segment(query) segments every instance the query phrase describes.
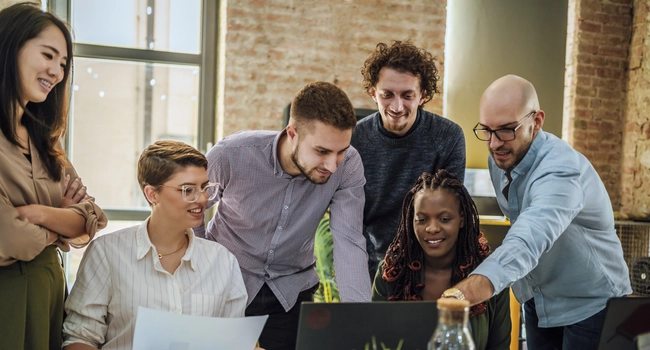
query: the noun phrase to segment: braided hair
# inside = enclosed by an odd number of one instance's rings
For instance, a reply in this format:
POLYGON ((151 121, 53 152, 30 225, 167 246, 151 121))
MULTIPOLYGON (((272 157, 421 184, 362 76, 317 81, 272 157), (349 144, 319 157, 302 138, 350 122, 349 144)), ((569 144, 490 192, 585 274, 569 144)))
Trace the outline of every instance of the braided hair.
MULTIPOLYGON (((443 189, 454 195, 459 202, 462 220, 464 225, 460 228, 456 245, 456 254, 452 266, 451 286, 453 286, 469 275, 486 257, 489 253, 490 249, 484 236, 480 230, 478 212, 474 202, 464 186, 456 177, 442 168, 433 176, 427 172, 422 174, 413 188, 405 196, 402 207, 402 216, 397 233, 387 250, 384 263, 382 277, 385 281, 394 283, 393 295, 389 296, 387 300, 422 300, 420 292, 424 287, 419 271, 422 267, 423 251, 416 237, 413 226, 414 218, 414 199, 417 194, 425 190, 434 190, 443 189)), ((470 310, 470 317, 484 313, 486 309, 486 302, 473 306, 470 310)))

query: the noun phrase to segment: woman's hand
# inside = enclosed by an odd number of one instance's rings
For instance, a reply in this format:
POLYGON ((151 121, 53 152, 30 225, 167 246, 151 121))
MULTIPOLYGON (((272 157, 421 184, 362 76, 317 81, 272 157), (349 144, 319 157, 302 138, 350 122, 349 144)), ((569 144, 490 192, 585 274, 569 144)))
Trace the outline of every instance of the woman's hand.
POLYGON ((80 177, 78 177, 70 184, 70 176, 66 175, 64 182, 64 191, 63 196, 61 202, 61 208, 67 208, 68 206, 76 204, 83 201, 91 199, 91 197, 87 194, 87 190, 86 186, 84 186, 80 177))
POLYGON ((60 236, 68 238, 73 238, 81 235, 85 233, 85 219, 80 215, 71 209, 53 207, 37 204, 33 204, 17 207, 16 208, 19 214, 19 218, 28 220, 32 224, 38 225, 55 232, 60 236))
POLYGON ((59 236, 57 233, 48 230, 49 232, 47 239, 46 245, 49 246, 54 244, 59 240, 59 236))
POLYGON ((36 204, 27 205, 18 207, 16 207, 19 214, 19 219, 25 219, 31 223, 37 225, 41 225, 42 221, 43 212, 40 207, 41 205, 36 204))

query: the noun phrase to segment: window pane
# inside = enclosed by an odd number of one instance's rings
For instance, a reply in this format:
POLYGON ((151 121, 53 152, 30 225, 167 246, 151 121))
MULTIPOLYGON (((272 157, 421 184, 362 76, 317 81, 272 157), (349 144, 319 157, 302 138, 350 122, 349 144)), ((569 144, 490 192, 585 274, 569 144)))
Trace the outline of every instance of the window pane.
POLYGON ((201 0, 155 0, 153 8, 148 8, 148 0, 114 0, 108 1, 86 0, 72 0, 72 25, 75 42, 90 44, 177 52, 197 54, 201 52, 200 46, 201 38, 201 0))
POLYGON ((138 156, 145 147, 160 139, 175 139, 197 147, 199 74, 199 67, 76 58, 74 70, 73 101, 70 129, 71 137, 71 157, 73 164, 99 205, 104 208, 117 208, 128 209, 148 207, 137 182, 136 173, 138 156))

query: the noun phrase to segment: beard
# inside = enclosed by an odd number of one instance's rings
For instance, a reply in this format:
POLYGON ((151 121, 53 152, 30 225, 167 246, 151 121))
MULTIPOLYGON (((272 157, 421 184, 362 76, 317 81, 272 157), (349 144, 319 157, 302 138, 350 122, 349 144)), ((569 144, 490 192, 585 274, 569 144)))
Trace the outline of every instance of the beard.
POLYGON ((301 163, 298 157, 299 149, 299 144, 291 154, 290 158, 294 164, 305 177, 311 182, 315 184, 322 184, 326 183, 329 179, 331 174, 326 177, 320 176, 317 172, 315 167, 309 170, 304 166, 301 163))
POLYGON ((409 111, 398 114, 401 119, 399 124, 391 123, 389 122, 392 121, 388 111, 384 111, 384 115, 382 115, 382 124, 387 131, 398 134, 404 131, 409 125, 410 118, 415 118, 415 116, 411 116, 409 111))
POLYGON ((525 156, 530 148, 532 144, 533 138, 531 137, 526 143, 521 145, 521 147, 515 150, 511 148, 506 148, 502 146, 496 150, 489 149, 497 166, 503 170, 509 173, 518 165, 525 156), (504 151, 509 151, 513 156, 513 160, 509 162, 502 162, 497 160, 494 156, 494 152, 502 152, 504 151))

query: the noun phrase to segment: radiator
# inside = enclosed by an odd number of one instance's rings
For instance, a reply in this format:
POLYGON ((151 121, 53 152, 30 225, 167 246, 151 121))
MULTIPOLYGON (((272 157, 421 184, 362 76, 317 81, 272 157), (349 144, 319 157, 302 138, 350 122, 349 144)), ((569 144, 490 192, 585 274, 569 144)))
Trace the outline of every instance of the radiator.
POLYGON ((650 296, 650 222, 616 221, 615 227, 619 238, 621 241, 625 260, 628 266, 630 273, 630 277, 634 295, 650 296))

